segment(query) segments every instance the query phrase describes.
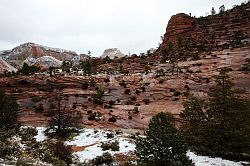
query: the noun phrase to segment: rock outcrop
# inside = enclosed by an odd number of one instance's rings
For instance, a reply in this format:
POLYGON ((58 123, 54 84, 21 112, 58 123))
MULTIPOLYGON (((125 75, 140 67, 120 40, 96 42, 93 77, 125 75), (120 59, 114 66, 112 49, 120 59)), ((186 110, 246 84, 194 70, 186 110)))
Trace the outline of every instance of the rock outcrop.
POLYGON ((23 62, 26 63, 30 66, 35 65, 33 66, 38 66, 42 68, 56 67, 60 67, 62 65, 62 61, 60 61, 54 58, 55 57, 47 56, 41 56, 43 57, 35 58, 29 57, 23 62))
POLYGON ((102 55, 101 58, 109 57, 110 59, 121 58, 125 56, 121 51, 116 48, 109 48, 111 49, 106 49, 102 55))
POLYGON ((69 60, 78 55, 74 52, 61 49, 53 48, 48 47, 39 45, 34 43, 25 43, 11 50, 11 51, 7 56, 6 61, 13 65, 14 66, 19 67, 23 62, 25 60, 29 57, 32 58, 40 58, 44 56, 49 56, 54 58, 60 61, 67 60, 69 60))
POLYGON ((191 34, 195 27, 196 19, 191 17, 190 16, 183 13, 178 13, 180 14, 173 15, 169 21, 168 24, 162 45, 164 48, 171 42, 175 45, 177 45, 179 37, 180 38, 181 38, 189 36, 191 34))
POLYGON ((233 43, 237 40, 237 37, 240 37, 240 39, 244 45, 247 45, 249 41, 245 41, 250 33, 250 2, 245 3, 247 4, 242 4, 224 12, 225 13, 215 15, 211 15, 206 17, 202 17, 196 18, 186 14, 182 13, 172 16, 168 23, 165 34, 164 35, 162 44, 160 46, 158 51, 162 52, 163 50, 167 48, 170 42, 176 47, 187 47, 191 51, 209 51, 217 49, 223 49, 233 47, 237 47, 237 43, 233 43))

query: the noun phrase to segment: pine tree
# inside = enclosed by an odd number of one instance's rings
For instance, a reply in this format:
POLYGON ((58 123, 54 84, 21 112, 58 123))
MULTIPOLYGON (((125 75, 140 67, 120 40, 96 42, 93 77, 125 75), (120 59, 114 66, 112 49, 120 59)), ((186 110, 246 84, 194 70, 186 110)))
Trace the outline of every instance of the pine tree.
POLYGON ((18 105, 15 98, 14 98, 10 96, 6 95, 0 90, 0 129, 8 129, 13 128, 17 125, 17 121, 18 105))
POLYGON ((216 13, 215 9, 213 8, 215 7, 212 7, 211 14, 212 15, 214 16, 216 13))
POLYGON ((23 74, 26 75, 30 75, 28 74, 36 72, 40 70, 40 67, 34 66, 30 66, 26 63, 24 63, 22 67, 19 71, 23 74))
POLYGON ((161 112, 153 117, 152 118, 149 123, 149 128, 145 133, 145 137, 139 136, 136 140, 136 153, 139 159, 139 163, 143 165, 160 166, 184 166, 193 165, 191 159, 190 161, 186 155, 188 148, 186 143, 184 139, 178 130, 174 127, 172 123, 173 117, 172 115, 161 112))
POLYGON ((221 15, 225 13, 225 6, 223 5, 222 4, 219 8, 219 14, 221 15))
POLYGON ((196 97, 192 96, 187 100, 184 104, 185 109, 181 115, 181 117, 187 122, 183 124, 182 129, 189 142, 193 147, 196 152, 206 155, 218 156, 231 159, 250 159, 250 106, 249 102, 238 96, 233 88, 233 83, 229 79, 227 72, 228 71, 222 70, 219 76, 216 77, 216 85, 210 88, 208 94, 209 96, 208 101, 202 100, 196 97))
POLYGON ((67 111, 66 106, 62 106, 62 97, 58 95, 57 100, 58 102, 57 107, 56 109, 51 111, 50 113, 50 117, 48 121, 48 127, 46 130, 46 134, 53 137, 53 136, 64 137, 65 137, 71 134, 71 133, 78 132, 78 128, 80 127, 82 116, 80 113, 80 112, 73 110, 68 110, 67 111))

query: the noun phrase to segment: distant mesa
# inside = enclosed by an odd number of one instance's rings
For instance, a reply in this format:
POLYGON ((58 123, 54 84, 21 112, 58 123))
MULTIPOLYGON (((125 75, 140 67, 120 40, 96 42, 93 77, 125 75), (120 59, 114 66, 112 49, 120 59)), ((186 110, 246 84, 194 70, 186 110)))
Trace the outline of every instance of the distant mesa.
POLYGON ((103 53, 101 57, 102 58, 104 58, 109 57, 110 59, 121 58, 125 56, 121 51, 116 48, 109 48, 111 49, 106 49, 103 53))

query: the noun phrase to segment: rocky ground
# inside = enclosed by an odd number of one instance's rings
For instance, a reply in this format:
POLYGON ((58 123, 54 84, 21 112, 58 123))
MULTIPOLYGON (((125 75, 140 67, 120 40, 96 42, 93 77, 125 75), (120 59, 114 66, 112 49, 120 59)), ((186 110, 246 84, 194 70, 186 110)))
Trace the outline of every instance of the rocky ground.
MULTIPOLYGON (((20 108, 20 113, 19 120, 22 124, 39 126, 46 125, 46 112, 51 108, 51 104, 56 104, 55 97, 58 94, 62 94, 66 99, 65 104, 68 109, 74 109, 81 112, 83 115, 82 123, 87 127, 104 128, 144 129, 152 116, 159 112, 170 112, 174 114, 178 123, 178 114, 182 111, 185 98, 185 93, 188 88, 194 94, 201 97, 206 97, 206 93, 210 86, 214 85, 214 76, 218 74, 220 69, 224 67, 231 68, 230 74, 236 88, 240 88, 245 90, 244 96, 250 99, 250 76, 248 72, 240 71, 247 57, 248 59, 250 55, 250 50, 248 46, 243 48, 227 49, 220 51, 214 51, 211 53, 201 53, 201 60, 190 60, 177 63, 180 71, 169 72, 171 65, 167 63, 160 63, 152 65, 151 69, 148 73, 114 74, 102 74, 90 76, 44 76, 36 75, 24 76, 6 77, 0 78, 1 88, 6 90, 6 92, 13 95, 17 98, 20 108), (104 89, 103 101, 103 105, 93 105, 92 94, 97 93, 97 88, 104 89), (92 81, 94 79, 95 85, 86 89, 82 88, 83 83, 92 81), (87 120, 92 112, 98 112, 99 116, 94 120, 87 120), (165 76, 157 76, 157 72, 161 69, 165 72, 165 76), (43 113, 34 111, 41 105, 44 109, 43 113), (108 122, 111 117, 115 118, 117 122, 108 122), (129 93, 125 95, 125 89, 129 89, 129 93), (124 82, 127 86, 124 88, 124 82), (114 102, 110 105, 110 101, 114 102)), ((140 67, 143 68, 142 64, 140 67)))

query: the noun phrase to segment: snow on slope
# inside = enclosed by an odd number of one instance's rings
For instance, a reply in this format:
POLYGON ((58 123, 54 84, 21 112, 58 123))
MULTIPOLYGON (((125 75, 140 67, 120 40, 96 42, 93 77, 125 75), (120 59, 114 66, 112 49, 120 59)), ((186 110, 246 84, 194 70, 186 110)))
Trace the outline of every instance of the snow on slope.
POLYGON ((14 71, 15 72, 18 70, 9 64, 4 60, 0 57, 0 72, 4 72, 5 70, 10 72, 14 71))
POLYGON ((247 162, 237 162, 226 160, 223 159, 218 157, 214 158, 206 156, 199 156, 195 154, 192 152, 188 152, 187 155, 191 159, 192 159, 195 164, 195 166, 242 166, 242 164, 247 164, 247 162))
POLYGON ((37 65, 47 67, 60 67, 62 65, 62 61, 60 61, 54 58, 55 57, 47 56, 42 56, 44 57, 36 58, 29 57, 22 63, 27 63, 29 65, 37 65))
MULTIPOLYGON (((78 147, 85 147, 83 151, 74 152, 73 154, 78 157, 81 162, 92 159, 103 154, 104 152, 100 147, 101 143, 102 142, 106 142, 110 141, 112 142, 116 140, 119 142, 119 147, 120 147, 119 151, 114 152, 109 150, 105 152, 109 152, 113 155, 119 153, 125 154, 129 153, 133 153, 135 150, 135 146, 134 142, 130 137, 129 139, 128 134, 122 134, 118 135, 114 134, 114 138, 107 139, 106 134, 111 132, 110 131, 100 130, 97 131, 93 129, 85 129, 81 131, 79 135, 74 137, 72 141, 66 141, 65 144, 68 145, 74 145, 78 147)), ((195 165, 196 166, 242 166, 242 164, 248 164, 245 162, 237 162, 226 160, 223 159, 218 157, 214 158, 206 156, 199 156, 190 151, 186 154, 194 161, 195 165)), ((36 140, 38 141, 42 141, 46 139, 44 135, 45 128, 41 127, 39 127, 38 129, 37 127, 38 133, 37 137, 36 135, 36 140)))
POLYGON ((66 53, 64 52, 68 53, 77 54, 73 51, 67 50, 58 48, 54 48, 41 45, 34 43, 28 42, 30 43, 25 43, 20 45, 20 46, 14 48, 12 51, 15 53, 21 52, 28 47, 34 46, 35 47, 39 47, 44 49, 48 51, 52 51, 60 53, 66 53))

